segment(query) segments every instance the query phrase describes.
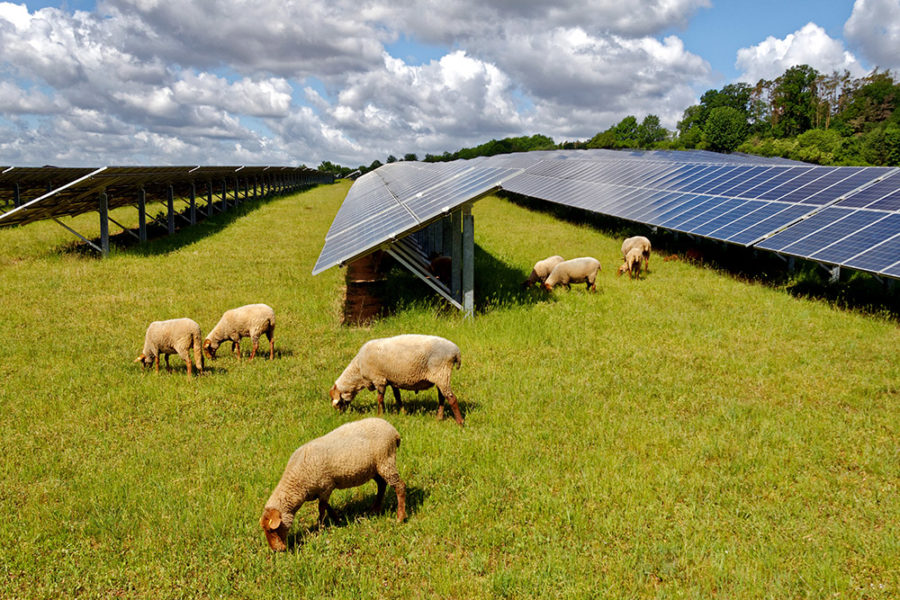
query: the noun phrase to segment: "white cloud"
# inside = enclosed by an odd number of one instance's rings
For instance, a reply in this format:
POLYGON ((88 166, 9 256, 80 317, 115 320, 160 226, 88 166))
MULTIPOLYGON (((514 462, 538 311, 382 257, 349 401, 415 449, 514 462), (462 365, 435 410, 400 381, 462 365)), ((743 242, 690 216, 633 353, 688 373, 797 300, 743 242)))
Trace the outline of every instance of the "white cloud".
POLYGON ((755 83, 761 79, 775 79, 790 67, 806 64, 823 73, 847 70, 856 78, 867 73, 850 51, 845 50, 843 43, 828 36, 824 29, 814 23, 809 23, 801 29, 780 39, 769 36, 761 43, 751 47, 739 49, 737 53, 736 67, 743 72, 737 80, 751 83, 755 83))
POLYGON ((863 56, 875 66, 884 69, 900 69, 900 18, 900 0, 856 0, 852 13, 844 27, 844 34, 849 42, 860 49, 863 56))

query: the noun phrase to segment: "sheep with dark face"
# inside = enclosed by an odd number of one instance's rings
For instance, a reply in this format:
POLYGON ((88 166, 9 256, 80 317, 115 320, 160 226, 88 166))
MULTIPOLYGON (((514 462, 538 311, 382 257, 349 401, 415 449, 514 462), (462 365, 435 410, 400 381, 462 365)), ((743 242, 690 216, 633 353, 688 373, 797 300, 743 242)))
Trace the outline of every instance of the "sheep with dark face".
POLYGON ((343 425, 326 434, 299 447, 290 458, 281 479, 266 503, 260 522, 271 549, 279 552, 286 549, 287 536, 297 510, 307 501, 318 500, 319 524, 323 526, 326 513, 335 521, 338 517, 336 511, 327 503, 334 490, 360 486, 373 479, 377 482, 377 495, 371 511, 380 513, 387 484, 394 488, 397 498, 397 522, 405 520, 405 485, 399 475, 396 464, 396 454, 400 444, 400 435, 394 427, 382 419, 370 418, 343 425))
POLYGON ((186 363, 188 376, 192 375, 192 365, 189 351, 193 348, 194 360, 198 373, 203 371, 203 358, 201 350, 201 331, 199 325, 190 318, 181 318, 162 321, 154 321, 148 327, 142 352, 133 362, 140 362, 143 368, 153 363, 158 374, 159 368, 159 359, 160 353, 164 355, 167 370, 171 370, 169 366, 169 356, 176 353, 186 363))
POLYGON ((378 414, 382 414, 386 387, 391 386, 398 407, 402 407, 399 389, 419 391, 436 386, 438 390, 438 420, 443 418, 445 396, 459 425, 463 424, 458 402, 450 386, 451 373, 454 364, 458 370, 461 363, 459 347, 451 341, 435 336, 408 334, 372 340, 365 343, 334 384, 329 393, 333 406, 340 410, 345 409, 361 389, 377 390, 378 414))
POLYGON ((275 314, 273 309, 265 304, 252 304, 226 311, 213 329, 206 337, 203 343, 203 349, 208 358, 214 359, 218 348, 223 341, 231 341, 233 351, 238 359, 241 360, 240 340, 244 337, 251 337, 252 348, 249 360, 253 359, 257 352, 260 338, 262 334, 266 335, 269 341, 270 349, 269 360, 274 359, 274 340, 275 314))
POLYGON ((595 281, 598 273, 601 268, 600 263, 597 259, 590 257, 582 257, 565 261, 556 265, 543 284, 544 289, 551 291, 556 285, 563 285, 570 289, 572 283, 579 283, 586 282, 588 291, 596 291, 595 281))
POLYGON ((537 283, 543 284, 552 271, 554 267, 565 260, 562 256, 554 255, 535 263, 532 271, 527 280, 522 283, 523 287, 530 287, 537 283))

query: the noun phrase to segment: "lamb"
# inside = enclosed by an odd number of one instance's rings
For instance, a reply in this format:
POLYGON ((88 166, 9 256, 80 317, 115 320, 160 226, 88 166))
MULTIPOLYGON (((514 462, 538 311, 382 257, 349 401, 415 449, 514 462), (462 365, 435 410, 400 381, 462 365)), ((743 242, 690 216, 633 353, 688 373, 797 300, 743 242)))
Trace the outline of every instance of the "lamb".
POLYGON ((293 452, 279 482, 266 503, 260 522, 272 551, 286 550, 286 539, 296 512, 305 502, 318 499, 319 525, 323 525, 326 512, 333 521, 339 517, 327 501, 334 490, 360 486, 374 478, 377 485, 377 495, 370 512, 380 512, 387 484, 394 488, 397 498, 397 522, 405 520, 405 485, 399 475, 396 464, 396 453, 400 443, 400 435, 392 425, 380 418, 369 418, 342 425, 329 433, 306 443, 293 452))
POLYGON ((165 354, 166 369, 170 371, 169 360, 170 354, 178 354, 186 363, 188 376, 192 376, 192 364, 190 359, 189 350, 193 348, 194 359, 198 372, 203 372, 203 358, 201 350, 201 331, 199 325, 190 318, 181 318, 163 321, 154 321, 147 328, 142 352, 133 362, 140 362, 143 368, 151 364, 155 364, 155 371, 159 373, 159 354, 165 354))
POLYGON ((391 387, 398 408, 403 409, 399 389, 419 391, 436 386, 438 390, 438 420, 443 419, 444 401, 446 397, 458 425, 463 426, 463 421, 457 399, 452 391, 450 383, 453 365, 458 369, 461 364, 460 349, 453 342, 437 336, 408 334, 387 338, 374 339, 366 342, 335 382, 329 393, 333 406, 342 412, 361 389, 377 390, 378 414, 383 414, 384 394, 387 386, 391 387))
POLYGON ((586 282, 588 291, 596 291, 596 287, 595 283, 598 271, 601 269, 600 263, 597 259, 590 257, 582 257, 561 262, 554 268, 546 279, 543 285, 544 289, 550 291, 557 285, 565 285, 569 290, 571 287, 571 283, 577 283, 586 282))
POLYGON ((523 287, 530 287, 535 283, 539 283, 543 284, 546 279, 552 271, 554 267, 565 260, 562 256, 554 255, 535 263, 532 271, 527 280, 523 283, 523 287))
POLYGON ((649 272, 649 261, 651 250, 651 244, 649 239, 643 236, 634 236, 624 240, 621 249, 623 257, 627 256, 628 252, 635 247, 640 248, 643 258, 645 271, 649 272))
POLYGON ((633 278, 640 275, 641 264, 646 262, 641 248, 637 247, 632 247, 624 257, 624 263, 617 269, 617 277, 624 273, 628 272, 631 278, 633 278))
POLYGON ((241 360, 240 340, 244 337, 250 337, 252 342, 252 349, 249 360, 253 359, 257 353, 260 335, 265 334, 269 340, 270 350, 269 360, 274 359, 274 340, 275 314, 273 309, 265 304, 252 304, 226 311, 212 331, 207 336, 203 343, 203 350, 210 359, 215 359, 217 350, 222 341, 230 340, 232 344, 232 352, 241 360))

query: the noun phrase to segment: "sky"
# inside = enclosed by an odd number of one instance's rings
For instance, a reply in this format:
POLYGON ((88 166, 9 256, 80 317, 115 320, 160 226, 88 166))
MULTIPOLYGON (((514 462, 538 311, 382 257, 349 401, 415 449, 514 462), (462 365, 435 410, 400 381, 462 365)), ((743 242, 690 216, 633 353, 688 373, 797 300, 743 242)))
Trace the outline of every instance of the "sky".
POLYGON ((0 165, 26 166, 179 165, 319 165, 323 160, 354 167, 393 156, 439 154, 510 136, 544 134, 558 141, 586 139, 629 116, 658 115, 663 126, 673 130, 683 113, 704 91, 733 83, 773 79, 792 66, 807 63, 823 73, 847 70, 857 78, 876 68, 900 73, 900 0, 552 0, 64 0, 60 2, 0 3, 0 165))

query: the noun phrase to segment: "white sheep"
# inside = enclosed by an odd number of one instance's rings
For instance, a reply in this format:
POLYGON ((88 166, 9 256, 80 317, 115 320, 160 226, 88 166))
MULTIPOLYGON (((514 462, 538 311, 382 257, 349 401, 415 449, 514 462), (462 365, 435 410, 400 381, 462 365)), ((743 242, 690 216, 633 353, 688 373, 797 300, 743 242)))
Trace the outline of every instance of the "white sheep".
POLYGON ((159 354, 165 355, 166 370, 171 370, 169 364, 169 354, 177 354, 186 363, 188 376, 192 375, 192 366, 189 351, 192 347, 196 368, 201 373, 203 369, 203 358, 201 348, 201 331, 199 325, 190 318, 181 318, 163 321, 154 321, 148 326, 145 336, 145 340, 142 352, 133 362, 141 362, 143 368, 151 364, 155 364, 155 372, 159 372, 159 354))
POLYGON ((643 257, 644 267, 647 272, 649 272, 649 262, 651 251, 651 244, 649 239, 643 236, 635 236, 624 239, 621 249, 623 258, 627 256, 628 252, 633 248, 640 248, 643 257))
POLYGON ((543 284, 546 279, 552 271, 554 267, 565 260, 562 256, 554 255, 535 263, 532 271, 527 280, 523 283, 523 287, 530 287, 535 283, 539 283, 543 284))
POLYGON ((252 304, 226 311, 217 324, 209 333, 203 343, 203 350, 209 358, 214 359, 219 346, 223 341, 230 340, 232 344, 232 352, 241 360, 240 340, 244 337, 250 337, 252 342, 252 349, 249 360, 254 358, 258 349, 259 339, 264 333, 269 341, 270 349, 269 360, 274 359, 274 342, 275 314, 273 309, 265 304, 252 304))
POLYGON ((458 424, 463 426, 463 421, 456 398, 452 391, 450 383, 452 369, 455 364, 458 369, 461 364, 460 349, 453 342, 437 336, 407 334, 393 337, 376 339, 366 342, 335 382, 329 393, 333 406, 339 410, 344 410, 361 389, 377 390, 378 414, 383 414, 384 394, 387 386, 391 387, 398 407, 402 409, 399 389, 419 391, 435 386, 438 390, 438 420, 443 419, 444 401, 445 396, 458 424))
POLYGON ((633 278, 640 275, 641 268, 641 264, 646 262, 641 247, 632 247, 627 253, 624 258, 624 263, 617 269, 617 277, 624 273, 628 272, 631 278, 633 278))
POLYGON ((565 285, 569 290, 572 283, 577 283, 586 282, 588 291, 596 291, 596 287, 595 283, 598 271, 601 269, 600 263, 597 259, 590 257, 581 257, 561 262, 554 268, 544 282, 543 287, 550 292, 557 285, 565 285))
POLYGON ((339 517, 328 503, 329 498, 334 490, 360 486, 374 478, 377 485, 377 494, 371 512, 380 512, 387 484, 394 488, 397 498, 397 522, 405 520, 405 485, 399 475, 396 464, 396 453, 400 443, 400 435, 392 425, 380 418, 368 418, 340 426, 329 433, 306 443, 294 451, 277 486, 266 503, 260 522, 272 550, 281 551, 286 550, 286 539, 297 510, 307 501, 318 500, 319 526, 323 524, 326 511, 333 521, 339 517))

